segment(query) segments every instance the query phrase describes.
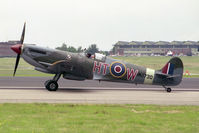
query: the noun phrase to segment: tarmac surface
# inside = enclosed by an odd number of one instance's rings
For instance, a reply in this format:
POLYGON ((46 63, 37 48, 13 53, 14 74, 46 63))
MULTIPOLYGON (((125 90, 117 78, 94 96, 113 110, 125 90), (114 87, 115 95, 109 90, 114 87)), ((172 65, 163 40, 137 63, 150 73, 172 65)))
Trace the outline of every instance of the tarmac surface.
POLYGON ((80 81, 66 80, 62 78, 58 81, 60 87, 58 91, 54 92, 50 92, 45 89, 44 84, 45 80, 51 79, 51 77, 0 77, 0 103, 82 103, 109 104, 147 104, 170 105, 199 105, 199 78, 184 78, 182 82, 179 86, 171 87, 173 92, 169 93, 165 92, 163 87, 159 86, 141 85, 137 85, 124 83, 108 82, 103 82, 89 80, 85 81, 80 81))

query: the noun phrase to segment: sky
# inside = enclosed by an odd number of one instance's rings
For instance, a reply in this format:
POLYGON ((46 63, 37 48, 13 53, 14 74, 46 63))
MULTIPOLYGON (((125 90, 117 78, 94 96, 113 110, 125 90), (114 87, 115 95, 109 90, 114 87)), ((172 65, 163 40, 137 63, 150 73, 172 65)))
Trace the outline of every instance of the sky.
POLYGON ((97 44, 100 50, 110 50, 117 41, 175 41, 187 41, 185 40, 199 41, 199 0, 0 0, 0 41, 17 40, 20 38, 24 22, 26 22, 26 30, 25 43, 38 44, 36 45, 53 48, 60 46, 65 43, 71 46, 77 47, 81 46, 85 48, 92 44, 97 44))

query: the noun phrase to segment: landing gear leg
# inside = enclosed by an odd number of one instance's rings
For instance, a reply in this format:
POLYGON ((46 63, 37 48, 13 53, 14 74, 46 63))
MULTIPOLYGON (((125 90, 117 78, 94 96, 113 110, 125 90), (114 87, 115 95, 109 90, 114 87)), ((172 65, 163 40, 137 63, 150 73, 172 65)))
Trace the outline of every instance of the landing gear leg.
POLYGON ((168 87, 168 88, 163 85, 164 89, 165 87, 165 92, 166 90, 169 94, 172 90, 172 89, 168 87))
POLYGON ((57 81, 58 81, 61 75, 62 74, 56 74, 52 80, 48 80, 45 82, 45 86, 48 91, 56 91, 58 89, 58 85, 57 81))

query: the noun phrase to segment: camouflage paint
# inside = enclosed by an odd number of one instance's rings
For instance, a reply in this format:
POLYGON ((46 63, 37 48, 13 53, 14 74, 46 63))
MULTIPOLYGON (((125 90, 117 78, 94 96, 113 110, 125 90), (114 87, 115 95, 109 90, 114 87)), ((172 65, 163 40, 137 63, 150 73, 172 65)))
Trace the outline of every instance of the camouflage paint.
POLYGON ((172 74, 166 74, 161 72, 165 72, 166 70, 165 68, 161 70, 154 70, 149 68, 141 67, 143 66, 138 66, 121 61, 116 60, 109 57, 97 58, 94 59, 86 57, 84 53, 73 53, 62 51, 44 48, 39 47, 34 45, 24 45, 23 47, 22 56, 26 61, 35 67, 35 69, 43 72, 55 74, 62 73, 64 78, 78 80, 90 79, 99 80, 118 82, 124 82, 138 84, 142 84, 165 85, 176 85, 180 83, 182 78, 183 66, 182 61, 178 58, 173 58, 166 64, 172 64, 172 74), (175 75, 174 77, 171 76, 175 75))

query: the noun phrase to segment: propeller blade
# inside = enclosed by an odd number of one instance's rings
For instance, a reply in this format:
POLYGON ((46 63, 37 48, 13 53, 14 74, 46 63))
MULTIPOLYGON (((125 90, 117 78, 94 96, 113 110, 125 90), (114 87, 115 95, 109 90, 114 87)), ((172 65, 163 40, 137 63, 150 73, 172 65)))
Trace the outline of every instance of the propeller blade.
POLYGON ((17 53, 16 61, 13 75, 14 77, 19 63, 21 53, 21 49, 23 45, 25 35, 25 31, 26 23, 24 23, 23 29, 20 40, 20 44, 17 44, 11 47, 12 50, 17 53))
POLYGON ((20 58, 20 54, 17 54, 16 63, 15 62, 15 67, 13 75, 14 77, 19 63, 20 58))
POLYGON ((25 35, 26 22, 25 21, 24 25, 21 37, 20 42, 20 44, 23 44, 25 35))

